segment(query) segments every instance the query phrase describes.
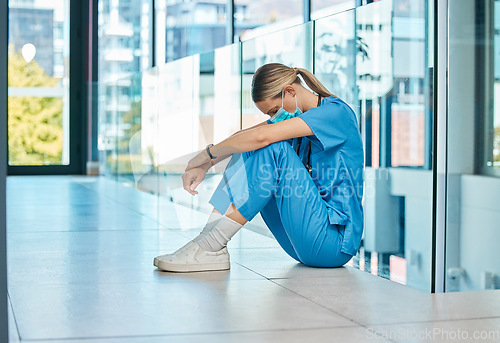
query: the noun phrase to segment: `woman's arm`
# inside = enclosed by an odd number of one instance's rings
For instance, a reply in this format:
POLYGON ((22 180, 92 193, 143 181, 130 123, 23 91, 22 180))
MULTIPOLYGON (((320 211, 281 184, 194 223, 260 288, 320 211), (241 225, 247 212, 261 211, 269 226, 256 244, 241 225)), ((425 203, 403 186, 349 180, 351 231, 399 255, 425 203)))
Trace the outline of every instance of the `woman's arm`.
POLYGON ((275 142, 297 137, 312 135, 313 133, 307 124, 299 117, 296 117, 276 123, 266 125, 260 124, 248 129, 238 132, 210 148, 212 155, 218 156, 235 153, 236 152, 244 152, 261 148, 275 142))
POLYGON ((244 129, 238 131, 237 133, 246 131, 252 129, 265 125, 269 125, 269 124, 266 119, 266 121, 260 123, 248 128, 244 129))
MULTIPOLYGON (((266 125, 262 123, 250 128, 237 132, 219 143, 212 146, 210 149, 212 155, 216 156, 219 161, 226 158, 234 153, 244 152, 259 149, 275 142, 292 138, 311 135, 314 134, 307 124, 299 117, 296 117, 276 123, 266 125)), ((187 170, 203 165, 207 167, 207 171, 211 166, 210 159, 206 151, 202 151, 194 158, 190 161, 186 169, 187 170)))
MULTIPOLYGON (((227 158, 232 156, 232 154, 227 154, 225 155, 219 156, 211 161, 211 165, 206 168, 211 169, 209 168, 213 167, 213 172, 217 173, 222 172, 225 170, 228 161, 225 162, 227 163, 221 163, 221 162, 226 160, 227 158)), ((233 136, 242 132, 244 132, 254 128, 270 124, 266 121, 265 121, 245 129, 239 130, 232 134, 231 136, 233 136)))
MULTIPOLYGON (((251 130, 264 125, 268 125, 267 121, 265 121, 245 129, 239 130, 232 134, 230 137, 241 133, 246 131, 251 130)), ((227 155, 223 155, 213 160, 213 165, 215 165, 221 161, 232 155, 233 154, 225 154, 227 155)))
MULTIPOLYGON (((233 152, 221 155, 215 155, 218 157, 214 159, 211 162, 206 164, 205 167, 208 171, 211 167, 215 168, 212 170, 216 173, 224 170, 227 165, 227 163, 219 163, 221 162, 232 156, 233 152)), ((230 137, 240 134, 264 125, 268 125, 268 121, 265 121, 245 129, 239 130, 229 136, 230 137)), ((203 155, 203 151, 199 153, 203 155)), ((190 170, 187 167, 186 170, 190 170)), ((191 168, 193 167, 188 167, 191 168)))

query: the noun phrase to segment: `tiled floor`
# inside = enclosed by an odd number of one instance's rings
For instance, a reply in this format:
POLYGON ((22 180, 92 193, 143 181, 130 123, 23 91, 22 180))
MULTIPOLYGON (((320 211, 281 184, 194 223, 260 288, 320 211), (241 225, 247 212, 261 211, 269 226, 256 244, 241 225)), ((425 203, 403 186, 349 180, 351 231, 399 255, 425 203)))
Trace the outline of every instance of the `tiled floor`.
POLYGON ((208 215, 177 206, 162 205, 161 226, 158 222, 157 202, 154 197, 103 178, 73 177, 9 177, 8 182, 8 262, 11 341, 64 342, 278 342, 442 342, 456 341, 500 342, 500 291, 473 292, 445 294, 427 294, 349 267, 330 269, 310 268, 297 263, 285 254, 274 240, 246 229, 241 230, 228 245, 232 261, 231 271, 181 274, 161 272, 152 265, 153 256, 177 249, 198 233, 208 215))

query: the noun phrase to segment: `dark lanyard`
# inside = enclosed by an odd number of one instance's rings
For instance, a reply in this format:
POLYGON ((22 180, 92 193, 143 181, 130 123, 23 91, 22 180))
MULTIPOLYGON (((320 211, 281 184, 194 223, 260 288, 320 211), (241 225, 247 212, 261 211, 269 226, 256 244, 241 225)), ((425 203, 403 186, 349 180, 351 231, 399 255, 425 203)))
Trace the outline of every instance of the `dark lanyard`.
MULTIPOLYGON (((310 163, 311 147, 311 141, 309 140, 308 148, 307 149, 307 153, 306 168, 311 176, 312 176, 312 167, 310 163)), ((296 152, 298 156, 299 154, 302 137, 298 137, 298 143, 297 141, 296 152)), ((318 102, 317 106, 320 106, 321 101, 321 97, 322 96, 318 95, 318 102)))

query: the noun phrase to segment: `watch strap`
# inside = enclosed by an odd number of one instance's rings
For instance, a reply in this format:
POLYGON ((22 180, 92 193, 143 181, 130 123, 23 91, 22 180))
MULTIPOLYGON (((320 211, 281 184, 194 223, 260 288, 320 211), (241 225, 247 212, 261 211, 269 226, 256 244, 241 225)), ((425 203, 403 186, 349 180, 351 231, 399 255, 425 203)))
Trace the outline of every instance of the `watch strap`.
POLYGON ((214 144, 208 144, 206 147, 207 154, 208 154, 211 159, 213 159, 217 158, 217 156, 213 156, 211 152, 210 151, 210 147, 214 146, 212 145, 214 144))

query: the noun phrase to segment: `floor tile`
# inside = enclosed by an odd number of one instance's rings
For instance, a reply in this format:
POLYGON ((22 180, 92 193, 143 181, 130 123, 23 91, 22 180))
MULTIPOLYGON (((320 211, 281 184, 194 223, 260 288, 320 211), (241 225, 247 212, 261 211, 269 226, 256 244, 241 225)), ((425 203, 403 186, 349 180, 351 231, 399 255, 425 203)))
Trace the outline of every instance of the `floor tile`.
POLYGON ((10 289, 13 305, 16 310, 21 339, 46 339, 115 336, 132 336, 229 332, 261 330, 277 330, 350 326, 356 326, 352 322, 267 280, 224 281, 218 282, 191 280, 185 282, 131 283, 123 284, 119 287, 111 287, 107 284, 35 284, 17 285, 10 289))
POLYGON ((236 263, 232 263, 230 270, 224 271, 185 273, 177 273, 165 272, 153 266, 153 258, 164 253, 160 251, 134 252, 124 251, 111 251, 102 250, 94 252, 59 252, 29 253, 10 253, 8 260, 8 278, 10 287, 26 284, 97 284, 108 283, 110 288, 119 288, 121 284, 130 283, 163 283, 182 282, 195 280, 206 281, 224 281, 246 279, 263 279, 263 277, 236 263))
POLYGON ((438 319, 462 319, 488 317, 500 317, 500 289, 494 290, 461 292, 446 293, 432 294, 435 310, 439 315, 438 319))
POLYGON ((348 317, 357 322, 364 325, 399 323, 425 321, 458 319, 500 316, 500 290, 472 292, 429 294, 377 277, 347 266, 344 271, 350 273, 349 277, 329 278, 311 278, 304 280, 291 279, 273 280, 277 283, 304 296, 348 317))
POLYGON ((435 310, 431 295, 369 274, 350 267, 344 267, 342 272, 346 277, 297 278, 277 279, 273 281, 334 311, 342 314, 360 324, 365 325, 432 320, 440 315, 435 310))

